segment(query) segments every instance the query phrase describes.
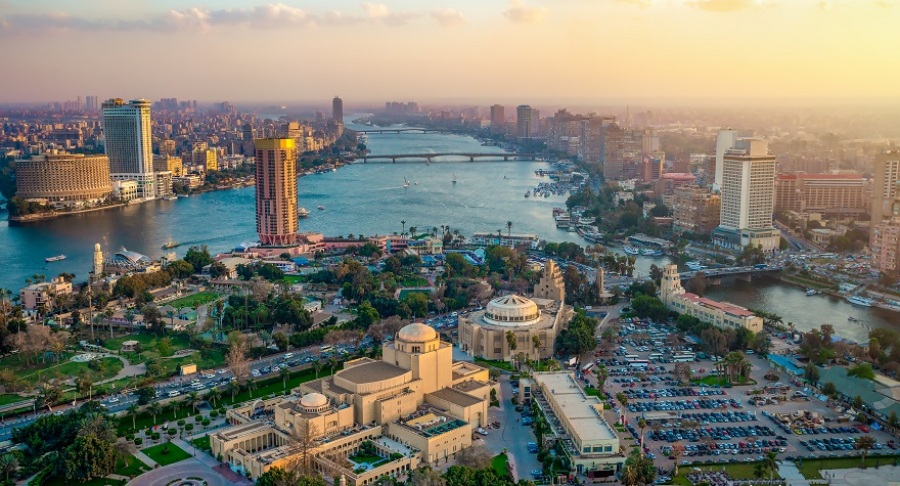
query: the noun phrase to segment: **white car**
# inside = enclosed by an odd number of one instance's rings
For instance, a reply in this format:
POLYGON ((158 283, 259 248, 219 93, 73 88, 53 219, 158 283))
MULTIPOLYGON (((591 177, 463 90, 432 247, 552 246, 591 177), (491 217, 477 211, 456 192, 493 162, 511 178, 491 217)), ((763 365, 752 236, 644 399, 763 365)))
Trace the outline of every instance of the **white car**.
POLYGON ((118 403, 119 401, 120 400, 116 397, 112 397, 108 399, 108 403, 118 403))
POLYGON ((482 428, 478 428, 475 432, 483 436, 489 435, 488 434, 486 430, 482 428))

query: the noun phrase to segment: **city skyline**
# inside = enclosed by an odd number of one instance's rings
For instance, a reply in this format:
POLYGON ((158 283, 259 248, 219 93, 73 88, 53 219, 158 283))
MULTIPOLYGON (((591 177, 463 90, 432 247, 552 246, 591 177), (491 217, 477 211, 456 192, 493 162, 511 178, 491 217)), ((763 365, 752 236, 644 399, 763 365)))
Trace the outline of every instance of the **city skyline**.
POLYGON ((0 1, 0 39, 17 47, 0 56, 4 64, 19 67, 8 74, 0 103, 31 102, 71 98, 89 93, 105 98, 125 91, 154 100, 178 90, 181 98, 254 102, 327 100, 337 92, 353 103, 376 103, 384 99, 511 101, 583 100, 587 102, 662 99, 702 99, 707 103, 732 100, 794 98, 884 99, 896 97, 900 69, 881 60, 890 58, 892 29, 900 13, 900 6, 888 0, 623 0, 551 2, 535 0, 485 3, 469 0, 443 4, 398 0, 381 3, 340 0, 323 4, 224 1, 207 8, 186 0, 170 0, 145 4, 93 0, 80 3, 77 10, 60 1, 0 1), (285 64, 286 75, 261 85, 253 73, 276 61, 284 64, 285 45, 316 45, 295 62, 285 64), (75 42, 83 52, 103 52, 108 64, 99 66, 83 56, 57 56, 59 45, 75 42), (115 69, 116 60, 128 58, 128 69, 115 69), (179 72, 177 85, 170 81, 172 72, 179 72), (304 66, 317 66, 312 75, 304 66))

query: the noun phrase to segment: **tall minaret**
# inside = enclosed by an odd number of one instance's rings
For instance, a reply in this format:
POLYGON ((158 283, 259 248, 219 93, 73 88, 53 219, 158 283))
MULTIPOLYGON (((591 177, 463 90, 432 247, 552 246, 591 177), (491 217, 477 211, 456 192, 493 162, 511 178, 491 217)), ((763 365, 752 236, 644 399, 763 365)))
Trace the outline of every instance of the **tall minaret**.
POLYGON ((93 257, 93 273, 95 279, 99 279, 103 272, 103 255, 100 244, 96 243, 94 248, 93 257))

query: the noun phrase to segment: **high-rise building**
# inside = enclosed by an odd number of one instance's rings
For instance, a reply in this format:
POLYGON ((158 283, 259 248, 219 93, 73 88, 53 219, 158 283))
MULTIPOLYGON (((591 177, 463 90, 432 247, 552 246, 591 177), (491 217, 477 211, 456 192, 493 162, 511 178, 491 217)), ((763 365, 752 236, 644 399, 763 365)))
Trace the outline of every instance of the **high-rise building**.
POLYGON ((530 138, 536 136, 538 132, 539 118, 539 111, 532 108, 528 105, 519 105, 517 108, 517 138, 530 138))
POLYGON ((723 159, 726 151, 733 148, 737 141, 737 131, 728 129, 718 131, 716 143, 715 166, 715 177, 713 182, 714 188, 718 190, 722 187, 723 167, 723 159))
POLYGON ((297 152, 294 139, 286 138, 268 138, 254 140, 256 155, 256 198, 257 230, 261 244, 265 246, 291 246, 297 244, 299 227, 298 220, 296 167, 297 152))
POLYGON ((872 191, 871 216, 871 221, 873 225, 881 222, 897 194, 897 185, 900 180, 900 151, 888 151, 880 154, 876 157, 872 191))
POLYGON ((42 155, 34 156, 29 159, 16 161, 16 196, 28 200, 39 200, 55 206, 77 207, 105 202, 112 193, 108 157, 104 155, 96 155, 47 153, 42 155))
POLYGON ((775 180, 775 211, 790 211, 844 215, 852 215, 861 214, 866 211, 865 184, 861 175, 852 173, 842 174, 812 174, 799 173, 795 174, 778 174, 775 180))
POLYGON ((98 97, 93 95, 87 95, 85 98, 85 109, 89 111, 96 111, 99 107, 98 101, 98 97))
POLYGON ((661 178, 664 173, 665 153, 661 151, 657 150, 656 151, 645 153, 643 157, 643 163, 642 178, 643 182, 650 183, 661 178))
POLYGON ((780 242, 780 232, 773 226, 775 163, 775 156, 769 154, 767 141, 760 139, 745 139, 737 142, 735 147, 723 153, 722 172, 720 225, 713 233, 713 241, 720 246, 738 250, 748 245, 761 246, 764 251, 769 252, 778 249, 780 242))
POLYGON ((342 100, 339 96, 334 96, 332 103, 332 118, 335 122, 342 123, 344 122, 343 113, 343 105, 342 100))
POLYGON ((898 192, 891 206, 888 219, 878 223, 873 220, 870 235, 870 251, 873 256, 873 264, 879 271, 890 274, 900 274, 900 192, 898 192))
POLYGON ((721 196, 717 193, 709 191, 708 189, 695 186, 684 186, 675 189, 672 206, 673 218, 673 229, 677 232, 689 232, 696 235, 707 235, 719 225, 720 219, 721 196))
POLYGON ((103 271, 103 255, 100 244, 96 243, 94 248, 93 257, 93 261, 92 272, 94 278, 98 278, 102 275, 103 271))
POLYGON ((506 119, 505 116, 505 108, 503 105, 495 104, 490 107, 490 111, 491 133, 498 134, 505 132, 506 119))
POLYGON ((102 105, 103 115, 103 129, 105 141, 105 150, 110 162, 110 174, 113 180, 133 180, 137 182, 140 197, 151 199, 156 197, 156 182, 153 169, 150 108, 151 102, 145 99, 132 100, 127 103, 119 98, 106 100, 102 105))

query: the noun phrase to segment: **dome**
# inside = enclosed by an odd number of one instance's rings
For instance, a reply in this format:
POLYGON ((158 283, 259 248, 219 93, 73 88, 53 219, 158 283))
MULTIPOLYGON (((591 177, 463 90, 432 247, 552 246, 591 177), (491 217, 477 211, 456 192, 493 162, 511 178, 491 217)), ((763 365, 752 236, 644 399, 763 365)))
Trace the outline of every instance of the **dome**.
POLYGON ((434 329, 422 323, 413 323, 401 328, 397 335, 397 339, 404 342, 417 343, 422 343, 438 339, 438 335, 434 329))
POLYGON ((512 327, 522 326, 532 324, 540 320, 541 315, 537 305, 532 300, 513 294, 495 298, 488 303, 484 316, 484 320, 491 324, 512 327))
POLYGON ((318 393, 313 392, 305 395, 301 398, 300 403, 302 407, 311 409, 326 406, 328 403, 328 399, 325 395, 318 393))

